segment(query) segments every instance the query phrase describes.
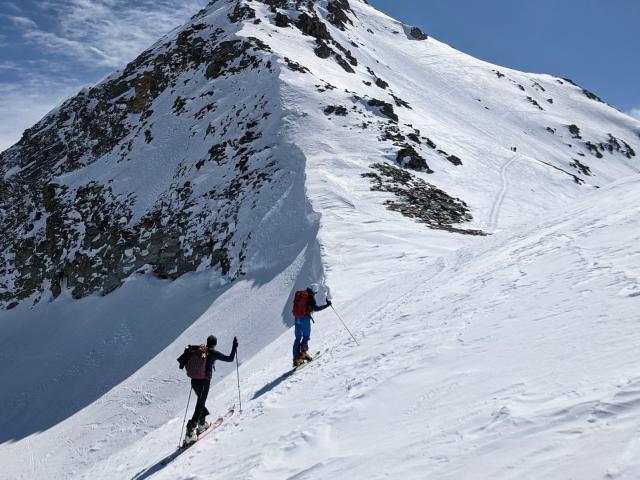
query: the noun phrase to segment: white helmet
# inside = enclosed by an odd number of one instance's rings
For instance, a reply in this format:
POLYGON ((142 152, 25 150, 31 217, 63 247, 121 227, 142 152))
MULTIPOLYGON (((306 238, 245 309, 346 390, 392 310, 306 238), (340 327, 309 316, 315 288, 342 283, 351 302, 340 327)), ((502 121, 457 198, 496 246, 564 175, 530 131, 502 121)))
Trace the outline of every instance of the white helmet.
POLYGON ((309 288, 315 294, 317 294, 319 291, 319 285, 316 283, 312 283, 309 288))

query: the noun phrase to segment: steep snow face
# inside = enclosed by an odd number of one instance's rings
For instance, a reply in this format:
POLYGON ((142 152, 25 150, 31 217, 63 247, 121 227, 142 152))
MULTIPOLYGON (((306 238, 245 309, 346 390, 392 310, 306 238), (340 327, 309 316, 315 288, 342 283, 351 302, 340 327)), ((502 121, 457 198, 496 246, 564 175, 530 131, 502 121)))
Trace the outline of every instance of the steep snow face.
MULTIPOLYGON (((414 271, 337 305, 361 344, 356 346, 326 312, 317 317, 314 339, 324 353, 315 363, 288 378, 280 359, 291 344, 286 334, 243 365, 244 411, 187 453, 163 466, 162 460, 171 459, 181 421, 180 414, 130 448, 94 466, 77 478, 125 478, 316 479, 337 478, 554 479, 639 478, 637 431, 640 397, 637 357, 637 314, 640 295, 640 218, 637 208, 640 177, 636 177, 596 192, 573 207, 538 224, 498 234, 458 253, 456 257, 414 271)), ((220 414, 237 399, 235 377, 221 382, 209 402, 220 414)), ((383 257, 378 264, 370 263, 371 271, 388 266, 383 257)))
POLYGON ((300 2, 284 1, 250 2, 260 23, 246 23, 238 35, 262 39, 280 58, 282 100, 287 136, 306 155, 307 191, 315 210, 322 214, 320 234, 329 285, 348 291, 343 272, 357 270, 379 256, 383 247, 391 246, 390 266, 375 276, 364 266, 359 284, 365 289, 411 267, 426 256, 441 255, 476 240, 456 234, 482 235, 533 220, 614 180, 638 173, 639 123, 604 104, 596 96, 565 79, 514 71, 476 60, 386 16, 360 1, 300 2))

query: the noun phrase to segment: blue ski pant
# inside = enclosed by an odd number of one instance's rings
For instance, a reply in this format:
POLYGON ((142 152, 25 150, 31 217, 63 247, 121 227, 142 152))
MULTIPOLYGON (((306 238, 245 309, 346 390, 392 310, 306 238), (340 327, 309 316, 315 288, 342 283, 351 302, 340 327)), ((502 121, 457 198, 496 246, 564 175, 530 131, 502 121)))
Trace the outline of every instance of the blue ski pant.
POLYGON ((302 318, 295 318, 295 340, 293 346, 293 359, 295 360, 298 356, 301 350, 306 351, 308 348, 308 343, 310 339, 311 329, 311 319, 310 315, 302 318))

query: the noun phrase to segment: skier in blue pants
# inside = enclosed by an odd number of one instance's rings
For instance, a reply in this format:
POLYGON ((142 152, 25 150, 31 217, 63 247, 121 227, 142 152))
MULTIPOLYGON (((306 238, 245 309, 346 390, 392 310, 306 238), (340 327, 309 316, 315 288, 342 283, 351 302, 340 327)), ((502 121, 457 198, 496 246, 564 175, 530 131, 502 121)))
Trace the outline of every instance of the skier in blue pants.
POLYGON ((311 331, 312 313, 321 311, 331 306, 331 301, 327 298, 325 306, 318 306, 316 302, 315 297, 319 290, 318 284, 313 284, 305 290, 296 292, 294 300, 293 313, 295 320, 295 338, 293 346, 293 364, 295 368, 306 361, 311 361, 312 357, 308 353, 308 344, 310 339, 311 331))

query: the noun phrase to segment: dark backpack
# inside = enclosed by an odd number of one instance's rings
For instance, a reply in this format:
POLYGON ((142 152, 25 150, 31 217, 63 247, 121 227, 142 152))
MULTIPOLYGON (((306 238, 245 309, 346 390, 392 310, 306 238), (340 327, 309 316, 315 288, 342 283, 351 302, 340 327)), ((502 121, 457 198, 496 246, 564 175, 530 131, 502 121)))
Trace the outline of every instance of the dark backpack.
POLYGON ((192 379, 199 380, 208 378, 206 372, 206 366, 208 350, 206 346, 202 345, 199 346, 189 345, 178 359, 180 369, 186 369, 187 376, 192 379))
POLYGON ((293 304, 293 316, 296 318, 302 318, 310 315, 310 312, 308 304, 309 302, 309 294, 306 290, 296 291, 293 304))

